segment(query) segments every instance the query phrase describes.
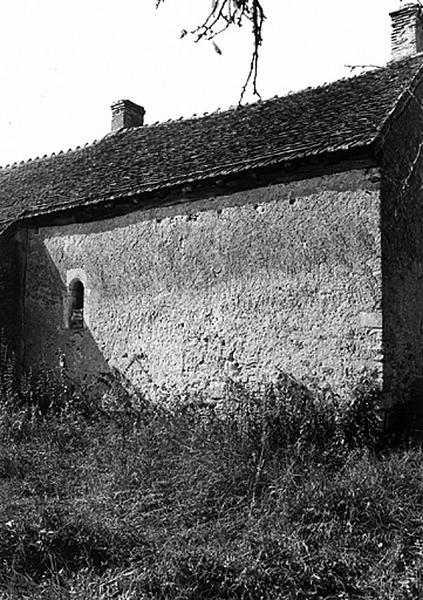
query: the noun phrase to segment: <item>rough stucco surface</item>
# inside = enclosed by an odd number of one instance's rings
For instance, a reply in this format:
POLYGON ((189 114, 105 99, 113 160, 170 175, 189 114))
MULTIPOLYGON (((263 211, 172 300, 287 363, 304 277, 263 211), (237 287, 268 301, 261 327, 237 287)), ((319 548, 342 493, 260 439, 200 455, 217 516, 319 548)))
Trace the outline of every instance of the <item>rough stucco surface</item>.
POLYGON ((406 107, 392 122, 382 149, 382 240, 383 274, 384 350, 384 382, 392 403, 405 399, 417 391, 421 406, 423 423, 423 237, 423 138, 423 87, 421 83, 410 97, 406 107))
POLYGON ((1 336, 3 340, 7 345, 11 344, 13 349, 19 352, 20 311, 18 295, 20 286, 19 275, 19 262, 18 241, 5 238, 0 239, 0 287, 1 291, 0 298, 0 322, 1 336))
POLYGON ((80 378, 95 380, 98 374, 113 367, 134 384, 151 391, 160 386, 205 387, 212 396, 218 396, 227 376, 253 384, 275 375, 280 370, 301 378, 318 378, 339 387, 365 369, 381 373, 381 318, 380 195, 376 170, 350 172, 163 208, 141 211, 101 222, 41 228, 38 233, 30 229, 26 274, 25 331, 27 361, 33 365, 42 360, 57 366, 59 353, 64 352, 69 371, 80 378), (85 311, 86 327, 82 332, 65 329, 66 282, 77 272, 86 284, 85 311))

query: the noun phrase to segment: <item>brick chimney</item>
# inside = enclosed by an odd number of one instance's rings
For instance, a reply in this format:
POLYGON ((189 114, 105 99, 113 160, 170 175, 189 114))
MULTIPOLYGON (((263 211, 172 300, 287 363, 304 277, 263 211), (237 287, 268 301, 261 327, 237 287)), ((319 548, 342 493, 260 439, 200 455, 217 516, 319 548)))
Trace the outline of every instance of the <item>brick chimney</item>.
POLYGON ((392 47, 392 60, 396 60, 417 54, 423 50, 423 12, 419 3, 413 2, 409 2, 390 14, 392 21, 391 43, 392 47))
POLYGON ((123 128, 135 127, 142 126, 144 122, 145 109, 129 100, 124 99, 116 102, 111 106, 112 112, 112 121, 111 128, 112 132, 116 131, 123 128))

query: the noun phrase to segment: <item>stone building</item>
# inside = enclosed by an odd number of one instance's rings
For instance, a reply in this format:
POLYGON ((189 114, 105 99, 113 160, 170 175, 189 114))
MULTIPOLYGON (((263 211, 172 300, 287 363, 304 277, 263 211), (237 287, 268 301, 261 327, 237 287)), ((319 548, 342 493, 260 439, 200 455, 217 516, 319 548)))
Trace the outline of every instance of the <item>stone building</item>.
POLYGON ((281 372, 328 382, 338 390, 365 371, 374 374, 384 388, 388 401, 419 387, 423 374, 423 54, 423 19, 419 4, 408 4, 392 14, 392 60, 387 66, 327 85, 225 111, 179 121, 144 126, 144 108, 124 99, 113 106, 112 132, 89 146, 3 168, 0 172, 1 265, 0 323, 23 364, 36 368, 41 362, 56 368, 62 355, 73 378, 94 383, 114 369, 136 386, 152 391, 161 386, 200 387, 215 397, 228 377, 254 385, 281 372))

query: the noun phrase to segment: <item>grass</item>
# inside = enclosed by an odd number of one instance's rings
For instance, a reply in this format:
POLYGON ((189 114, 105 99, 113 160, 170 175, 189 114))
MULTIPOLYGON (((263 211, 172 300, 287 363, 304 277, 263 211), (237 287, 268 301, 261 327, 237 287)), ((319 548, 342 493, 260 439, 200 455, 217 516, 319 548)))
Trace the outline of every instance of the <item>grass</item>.
POLYGON ((374 406, 377 394, 364 386, 346 401, 332 395, 313 394, 287 377, 255 396, 235 386, 223 407, 191 402, 171 410, 125 401, 125 411, 93 404, 69 391, 48 390, 54 401, 51 406, 35 394, 4 392, 0 419, 0 599, 152 599, 187 600, 216 599, 271 600, 376 598, 405 600, 423 597, 423 458, 421 449, 387 449, 374 406))

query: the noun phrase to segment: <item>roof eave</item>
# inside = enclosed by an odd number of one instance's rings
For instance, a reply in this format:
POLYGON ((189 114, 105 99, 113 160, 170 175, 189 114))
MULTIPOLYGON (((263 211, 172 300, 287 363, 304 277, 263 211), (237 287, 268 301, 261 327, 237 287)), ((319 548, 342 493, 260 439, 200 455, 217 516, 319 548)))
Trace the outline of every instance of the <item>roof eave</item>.
POLYGON ((14 223, 27 223, 36 226, 85 222, 110 218, 137 210, 144 210, 149 208, 169 206, 208 198, 221 196, 252 189, 358 169, 372 168, 378 166, 371 143, 364 145, 295 158, 289 161, 283 160, 264 166, 260 166, 226 174, 218 173, 199 179, 187 179, 174 184, 154 184, 126 194, 95 199, 83 199, 54 208, 48 206, 21 215, 14 223))

